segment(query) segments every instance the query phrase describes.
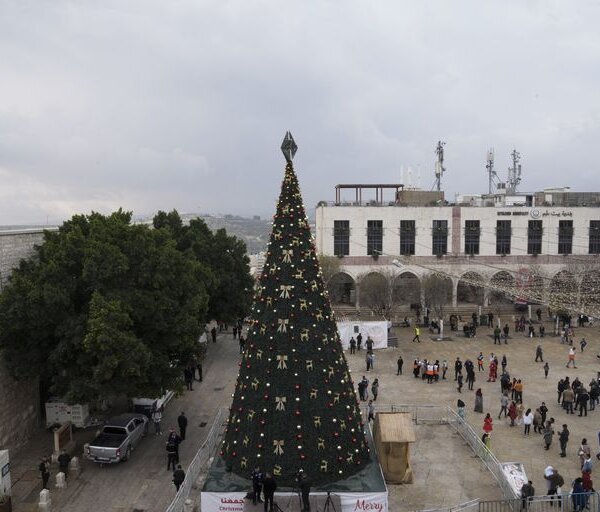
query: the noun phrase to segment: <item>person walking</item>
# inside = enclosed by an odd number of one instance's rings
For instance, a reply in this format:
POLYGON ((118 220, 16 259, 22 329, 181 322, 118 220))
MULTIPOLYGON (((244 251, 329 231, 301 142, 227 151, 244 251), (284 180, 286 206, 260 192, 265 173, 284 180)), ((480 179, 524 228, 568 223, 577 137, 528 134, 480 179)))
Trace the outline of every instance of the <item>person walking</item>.
POLYGON ((369 400, 368 405, 367 411, 368 413, 368 421, 369 423, 372 419, 374 421, 375 412, 375 408, 373 404, 373 400, 369 400))
POLYGON ((531 479, 527 483, 523 484, 520 492, 522 500, 522 509, 527 510, 529 501, 535 494, 535 487, 534 489, 531 479))
POLYGON ((544 366, 543 367, 545 378, 546 379, 547 379, 549 372, 550 367, 548 363, 549 362, 545 362, 544 366))
POLYGON ((42 481, 42 489, 48 489, 48 483, 50 476, 50 463, 48 457, 43 457, 39 465, 39 470, 41 475, 42 481))
POLYGON ((365 343, 367 351, 371 353, 373 352, 373 342, 372 338, 368 335, 365 343))
POLYGON ((577 368, 575 365, 575 357, 576 351, 574 347, 570 347, 568 355, 568 362, 566 366, 568 368, 570 367, 571 363, 573 364, 573 368, 577 368))
MULTIPOLYGON (((563 477, 559 474, 557 470, 553 469, 551 476, 549 478, 549 488, 548 493, 551 497, 550 505, 553 506, 553 502, 560 488, 564 485, 564 481, 563 477)), ((558 500, 559 508, 561 503, 562 499, 559 495, 556 499, 558 500)))
POLYGON ((509 335, 509 331, 510 329, 508 323, 506 323, 503 329, 504 341, 506 345, 507 343, 507 342, 509 335))
POLYGON ((457 391, 460 393, 462 393, 463 382, 463 378, 462 373, 459 373, 457 378, 458 388, 457 386, 457 391))
MULTIPOLYGON (((182 438, 176 433, 174 428, 172 427, 171 426, 170 431, 167 440, 167 444, 169 444, 170 443, 174 445, 175 449, 175 463, 178 464, 179 462, 179 446, 182 440, 182 438)), ((175 466, 173 466, 173 470, 175 470, 175 466)))
POLYGON ((582 353, 587 345, 587 340, 586 342, 585 338, 582 338, 581 342, 580 340, 580 347, 582 353))
POLYGON ((492 419, 490 414, 486 412, 486 415, 484 419, 483 427, 483 431, 489 436, 493 430, 493 419, 492 419))
POLYGON ((587 408, 590 396, 586 389, 582 386, 579 391, 577 395, 577 399, 579 406, 579 418, 583 415, 587 416, 587 408))
POLYGON ((162 435, 161 423, 162 419, 162 407, 157 407, 155 406, 151 414, 151 418, 153 422, 155 430, 155 435, 162 435))
POLYGON ((508 415, 508 410, 509 400, 508 396, 505 392, 504 395, 503 393, 500 400, 501 404, 501 408, 498 417, 499 420, 501 417, 501 415, 504 411, 505 419, 508 415))
POLYGON ((569 386, 564 389, 562 396, 562 404, 564 409, 566 410, 567 414, 574 414, 573 404, 574 402, 574 392, 570 386, 569 386))
POLYGON ((362 334, 359 332, 356 339, 357 345, 357 351, 361 351, 362 343, 362 334))
POLYGON ((501 340, 500 338, 501 330, 499 326, 496 326, 493 332, 494 340, 494 345, 496 344, 501 345, 501 340))
POLYGON ((263 478, 263 474, 258 465, 257 464, 251 474, 251 478, 253 487, 253 504, 256 505, 258 501, 258 503, 262 502, 261 498, 261 494, 263 478))
POLYGON ((459 373, 461 373, 463 365, 459 357, 457 357, 455 362, 454 365, 454 372, 455 378, 453 379, 457 382, 459 373))
POLYGON ((183 469, 182 468, 181 464, 177 464, 177 469, 174 470, 172 480, 176 488, 176 491, 179 491, 180 487, 184 481, 185 479, 185 473, 183 469))
POLYGON ((414 328, 414 337, 412 341, 415 342, 415 341, 420 343, 420 329, 418 325, 417 324, 414 328))
POLYGON ((65 449, 61 449, 61 453, 58 457, 57 461, 59 465, 59 471, 63 473, 65 476, 65 481, 68 477, 68 471, 69 465, 71 458, 70 456, 65 449))
POLYGON ((277 484, 273 477, 271 473, 266 472, 263 482, 264 508, 264 512, 273 512, 274 508, 274 494, 277 488, 277 484))
POLYGON ((502 373, 506 373, 507 362, 507 358, 504 354, 501 361, 502 373))
POLYGON ((542 419, 541 413, 539 409, 540 408, 537 408, 534 413, 533 423, 534 429, 534 433, 538 433, 541 434, 542 432, 541 425, 543 424, 542 419))
POLYGON ((510 419, 510 426, 513 427, 515 426, 515 420, 517 417, 517 409, 516 405, 514 401, 511 401, 508 412, 508 415, 510 419))
POLYGON ((477 358, 478 367, 478 371, 485 371, 484 368, 484 357, 481 351, 477 358))
POLYGON ((540 426, 540 431, 544 425, 545 425, 548 411, 548 409, 545 403, 546 402, 542 402, 539 408, 540 413, 542 417, 542 420, 540 426))
POLYGON ((544 362, 543 359, 543 352, 542 347, 539 343, 536 348, 536 353, 535 362, 538 362, 538 359, 540 362, 544 362))
POLYGON ((403 360, 402 356, 399 356, 397 362, 397 375, 402 375, 403 360))
POLYGON ((563 428, 558 435, 558 441, 560 444, 560 457, 567 457, 567 444, 569 441, 569 434, 570 436, 569 428, 565 422, 563 428))
POLYGON ((168 459, 167 464, 167 471, 172 467, 173 471, 177 470, 176 469, 177 457, 177 448, 174 441, 170 436, 166 443, 166 450, 168 459))
POLYGON ((356 340, 353 338, 355 337, 351 337, 349 342, 350 348, 350 354, 355 354, 356 348, 356 340))
POLYGON ((529 407, 525 413, 523 417, 524 431, 524 436, 526 436, 530 435, 530 429, 534 419, 534 415, 529 407))
POLYGON ((210 332, 211 332, 211 336, 213 344, 214 343, 216 343, 217 337, 217 331, 216 327, 213 326, 213 327, 210 332))
POLYGON ((373 397, 373 401, 376 401, 377 399, 378 394, 379 384, 378 378, 375 378, 372 384, 371 389, 373 397))
POLYGON ((550 446, 551 446, 554 433, 551 422, 549 420, 545 425, 543 433, 543 437, 545 445, 545 450, 549 450, 550 446))
POLYGON ((446 380, 446 375, 448 368, 448 363, 446 359, 445 358, 442 362, 442 380, 446 380))
POLYGON ((475 394, 475 399, 474 412, 484 413, 483 412, 483 397, 482 393, 481 388, 478 388, 475 394))
POLYGON ((580 460, 580 467, 583 468, 583 465, 586 459, 591 458, 591 448, 589 444, 587 443, 587 439, 583 438, 580 445, 578 453, 580 460))
POLYGON ((186 436, 186 431, 188 423, 188 420, 185 414, 185 412, 181 412, 177 419, 181 440, 185 440, 186 436))
POLYGON ((194 375, 190 367, 186 367, 184 370, 184 380, 188 391, 194 390, 193 389, 193 379, 194 375))
POLYGON ((519 378, 516 383, 513 385, 514 395, 514 400, 517 402, 522 402, 523 400, 523 387, 524 387, 522 382, 519 378))

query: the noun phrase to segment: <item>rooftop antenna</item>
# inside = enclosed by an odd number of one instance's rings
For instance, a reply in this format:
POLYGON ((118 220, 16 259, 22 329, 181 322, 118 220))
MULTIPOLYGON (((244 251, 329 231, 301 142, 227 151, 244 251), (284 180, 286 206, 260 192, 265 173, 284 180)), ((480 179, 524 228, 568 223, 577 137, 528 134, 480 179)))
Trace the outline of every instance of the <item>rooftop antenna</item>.
POLYGON ((519 163, 521 156, 514 148, 511 154, 512 162, 512 167, 509 167, 508 172, 507 189, 507 193, 512 194, 516 193, 518 184, 521 182, 521 164, 519 163))
POLYGON ((497 181, 498 177, 496 172, 494 169, 494 149, 490 148, 487 153, 487 158, 486 169, 488 173, 489 177, 489 194, 492 195, 492 190, 495 185, 495 178, 497 181))
POLYGON ((440 192, 441 188, 441 180, 442 176, 445 171, 443 164, 444 158, 444 148, 445 142, 439 140, 436 149, 437 160, 435 166, 435 176, 434 189, 440 192))

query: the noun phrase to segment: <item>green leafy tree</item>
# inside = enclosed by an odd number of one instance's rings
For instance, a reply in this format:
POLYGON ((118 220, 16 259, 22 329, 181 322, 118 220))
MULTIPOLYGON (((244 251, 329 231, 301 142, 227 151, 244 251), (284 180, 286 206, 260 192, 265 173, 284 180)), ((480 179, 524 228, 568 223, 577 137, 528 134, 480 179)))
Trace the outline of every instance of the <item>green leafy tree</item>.
POLYGON ((195 258, 208 266, 212 277, 208 309, 209 318, 230 321, 245 317, 250 310, 252 297, 253 281, 250 271, 245 242, 233 236, 229 236, 224 229, 219 229, 213 233, 202 219, 192 219, 188 225, 184 226, 179 215, 175 210, 169 213, 159 212, 154 219, 155 228, 168 230, 176 238, 178 249, 188 254, 193 254, 195 258))
POLYGON ((323 280, 292 164, 288 162, 275 217, 266 260, 251 315, 252 323, 241 365, 221 452, 228 468, 246 478, 256 463, 270 470, 281 485, 293 486, 297 469, 302 468, 320 485, 345 478, 361 470, 369 459, 360 412, 323 280))
POLYGON ((120 210, 108 216, 93 213, 88 216, 78 215, 63 224, 57 232, 46 232, 43 244, 36 248, 37 257, 23 263, 15 270, 0 297, 0 346, 10 369, 17 379, 39 377, 48 384, 50 392, 71 401, 99 400, 122 394, 130 396, 153 395, 178 385, 182 366, 194 359, 198 350, 198 338, 205 322, 208 309, 207 286, 210 282, 210 270, 191 255, 181 252, 169 230, 131 224, 131 214, 120 210))

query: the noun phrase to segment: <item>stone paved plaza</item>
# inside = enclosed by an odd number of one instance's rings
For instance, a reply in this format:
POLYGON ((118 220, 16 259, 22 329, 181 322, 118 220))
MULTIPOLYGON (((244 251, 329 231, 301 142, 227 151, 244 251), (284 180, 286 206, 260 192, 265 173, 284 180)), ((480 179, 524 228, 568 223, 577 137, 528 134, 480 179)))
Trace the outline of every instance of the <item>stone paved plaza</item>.
MULTIPOLYGON (((577 452, 582 438, 587 437, 594 454, 598 451, 598 432, 600 428, 600 409, 589 412, 587 417, 567 415, 557 403, 556 385, 559 379, 568 375, 572 381, 577 376, 586 386, 600 369, 600 360, 596 356, 600 351, 598 328, 575 329, 577 369, 565 368, 569 346, 560 344, 560 338, 553 336, 530 339, 521 334, 512 333, 507 345, 494 346, 490 328, 480 327, 476 338, 453 337, 451 341, 434 341, 426 329, 421 329, 421 343, 412 343, 413 333, 410 328, 393 328, 393 334, 398 336, 398 347, 376 351, 375 370, 365 373, 364 350, 354 355, 347 355, 356 382, 365 374, 371 383, 375 377, 380 381, 378 404, 444 404, 456 408, 456 402, 459 397, 467 404, 467 419, 477 433, 481 433, 485 413, 490 412, 494 419, 494 428, 491 439, 491 448, 500 462, 522 462, 539 495, 545 493, 544 468, 552 464, 563 476, 567 485, 580 474, 577 452), (535 410, 544 400, 549 409, 548 418, 554 417, 556 434, 549 452, 545 450, 541 435, 531 432, 530 436, 524 437, 522 426, 510 427, 507 420, 497 420, 500 404, 500 383, 488 383, 487 362, 492 351, 500 358, 505 354, 508 360, 507 369, 512 377, 521 378, 524 384, 523 401, 526 409, 530 407, 535 410), (458 394, 453 377, 453 364, 458 355, 463 362, 468 357, 475 363, 480 350, 484 353, 486 372, 476 372, 474 391, 468 391, 465 383, 462 394, 458 394), (429 385, 412 375, 412 363, 414 358, 447 360, 449 364, 448 380, 429 385), (566 458, 559 457, 558 433, 563 423, 567 423, 571 433, 566 458), (550 363, 549 379, 544 378, 543 363, 535 363, 535 349, 539 342, 543 346, 544 360, 550 363), (483 390, 484 414, 473 412, 475 390, 479 387, 483 390), (396 360, 400 353, 404 360, 403 376, 396 376, 396 360), (582 336, 589 342, 582 355, 578 343, 582 336)), ((471 454, 466 446, 463 453, 455 447, 461 440, 448 429, 447 438, 435 434, 430 440, 427 452, 422 455, 423 460, 431 456, 431 452, 447 464, 435 475, 419 458, 420 450, 413 450, 413 464, 415 483, 427 478, 425 489, 430 499, 402 486, 390 486, 390 510, 406 509, 406 499, 415 504, 422 502, 424 508, 455 505, 473 498, 501 499, 499 487, 488 485, 493 479, 480 463, 480 474, 470 472, 471 454), (472 475, 473 481, 462 478, 463 493, 451 493, 458 501, 450 503, 449 496, 443 499, 438 496, 440 489, 454 489, 456 472, 472 475)), ((431 427, 424 429, 416 426, 417 437, 431 436, 431 427)), ((548 322, 546 332, 552 332, 552 326, 548 322)))

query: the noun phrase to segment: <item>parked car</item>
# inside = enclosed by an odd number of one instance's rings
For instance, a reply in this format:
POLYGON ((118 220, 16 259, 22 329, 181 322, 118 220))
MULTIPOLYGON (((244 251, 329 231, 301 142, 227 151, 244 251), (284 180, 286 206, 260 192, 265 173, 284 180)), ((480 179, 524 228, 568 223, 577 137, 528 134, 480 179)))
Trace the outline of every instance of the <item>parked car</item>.
POLYGON ((163 410, 173 397, 175 392, 168 390, 159 398, 133 398, 132 400, 133 412, 143 414, 149 418, 151 417, 153 410, 158 409, 163 410))
POLYGON ((87 457, 91 460, 103 464, 115 463, 128 460, 132 452, 147 433, 149 419, 144 414, 125 414, 110 419, 103 427, 100 433, 87 447, 87 457))

